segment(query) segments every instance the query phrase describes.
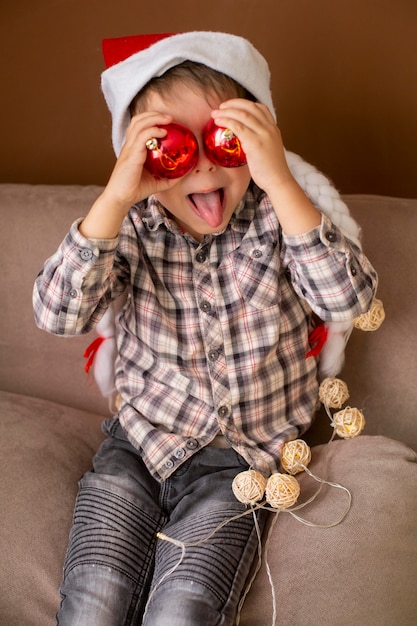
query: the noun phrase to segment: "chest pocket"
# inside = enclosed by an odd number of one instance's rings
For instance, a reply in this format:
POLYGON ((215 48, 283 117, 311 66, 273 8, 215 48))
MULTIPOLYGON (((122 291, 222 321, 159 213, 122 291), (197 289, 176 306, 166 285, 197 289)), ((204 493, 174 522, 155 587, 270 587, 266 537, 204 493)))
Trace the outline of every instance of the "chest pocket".
POLYGON ((249 240, 243 242, 241 246, 233 252, 232 257, 233 269, 238 288, 245 302, 256 309, 264 309, 280 304, 279 278, 280 272, 280 260, 276 242, 267 242, 260 244, 259 240, 249 240))

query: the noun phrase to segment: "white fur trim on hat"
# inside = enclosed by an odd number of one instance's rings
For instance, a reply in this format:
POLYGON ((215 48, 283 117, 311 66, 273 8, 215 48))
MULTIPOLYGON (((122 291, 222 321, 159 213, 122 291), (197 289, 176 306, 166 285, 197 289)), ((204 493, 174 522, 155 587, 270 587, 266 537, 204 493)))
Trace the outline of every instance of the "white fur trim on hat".
POLYGON ((114 151, 118 157, 125 140, 125 135, 130 121, 129 106, 137 94, 152 78, 161 76, 169 69, 187 60, 201 63, 232 78, 251 93, 258 101, 268 106, 275 118, 275 112, 270 87, 270 71, 265 59, 248 40, 235 35, 218 32, 193 31, 168 37, 114 65, 103 72, 101 84, 105 99, 112 115, 112 137, 114 151))

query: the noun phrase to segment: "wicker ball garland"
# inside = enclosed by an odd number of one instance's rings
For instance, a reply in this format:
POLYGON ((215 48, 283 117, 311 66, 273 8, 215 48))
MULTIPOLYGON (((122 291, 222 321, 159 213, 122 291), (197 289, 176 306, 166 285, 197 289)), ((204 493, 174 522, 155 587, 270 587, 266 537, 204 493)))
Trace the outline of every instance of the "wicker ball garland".
POLYGON ((266 500, 271 507, 278 509, 286 509, 294 504, 298 499, 300 492, 300 486, 297 480, 291 475, 279 473, 274 473, 268 479, 266 487, 266 500))
POLYGON ((239 473, 234 479, 232 483, 232 490, 237 500, 245 504, 252 505, 262 500, 264 495, 267 482, 266 478, 261 474, 254 470, 248 470, 239 473))
POLYGON ((372 302, 370 309, 365 313, 355 318, 354 323, 355 328, 365 331, 373 331, 378 330, 385 318, 385 313, 382 301, 376 298, 372 302))
POLYGON ((288 442, 284 445, 281 454, 281 459, 282 469, 289 474, 293 475, 303 471, 304 469, 308 465, 311 460, 311 451, 306 442, 300 439, 296 439, 288 442))
POLYGON ((365 426, 365 419, 363 413, 358 409, 347 406, 343 410, 339 411, 333 415, 333 420, 332 424, 338 436, 347 439, 355 437, 361 433, 365 426))
POLYGON ((349 392, 346 383, 338 378, 331 377, 329 378, 325 378, 321 383, 319 389, 319 399, 326 406, 334 408, 341 408, 349 397, 349 392))

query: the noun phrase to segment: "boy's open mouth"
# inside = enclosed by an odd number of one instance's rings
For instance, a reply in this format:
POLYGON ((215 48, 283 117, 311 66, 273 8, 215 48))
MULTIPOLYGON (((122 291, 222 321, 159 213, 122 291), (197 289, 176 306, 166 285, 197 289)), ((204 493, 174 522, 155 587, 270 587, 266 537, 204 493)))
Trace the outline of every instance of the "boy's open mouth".
POLYGON ((192 207, 196 214, 212 227, 215 228, 219 226, 223 220, 224 206, 224 188, 219 188, 219 189, 205 193, 193 193, 188 195, 192 207))

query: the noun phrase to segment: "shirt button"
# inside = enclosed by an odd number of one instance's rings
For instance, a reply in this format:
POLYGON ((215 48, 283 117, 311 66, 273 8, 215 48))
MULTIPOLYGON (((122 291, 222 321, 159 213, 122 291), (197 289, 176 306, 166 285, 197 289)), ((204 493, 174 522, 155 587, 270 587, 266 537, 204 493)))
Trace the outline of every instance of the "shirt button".
POLYGON ((207 301, 203 301, 202 303, 201 301, 200 308, 201 310, 206 313, 210 313, 211 309, 212 308, 210 303, 207 301))
POLYGON ((219 353, 220 354, 218 350, 211 350, 208 355, 210 360, 212 361, 216 361, 219 357, 219 353))
POLYGON ((91 259, 93 256, 93 251, 88 248, 84 248, 79 251, 80 256, 82 260, 87 261, 91 260, 91 259))
POLYGON ((325 236, 328 241, 333 243, 337 241, 337 234, 334 230, 330 230, 326 232, 325 236))
POLYGON ((351 272, 352 276, 356 276, 357 272, 356 268, 354 268, 356 267, 352 265, 351 268, 351 272))
POLYGON ((204 263, 206 260, 206 255, 203 251, 199 251, 196 255, 196 258, 197 262, 202 263, 204 263))
POLYGON ((263 254, 261 250, 259 249, 255 249, 252 253, 253 258, 258 258, 262 257, 263 254))
POLYGON ((219 417, 226 417, 229 413, 229 409, 227 406, 223 405, 224 406, 219 407, 218 412, 219 417))
POLYGON ((182 448, 177 448, 174 452, 174 456, 178 459, 182 459, 185 457, 186 453, 184 449, 182 448))
POLYGON ((69 292, 70 297, 72 298, 76 298, 78 294, 78 293, 76 289, 71 289, 69 292))
POLYGON ((186 445, 187 448, 191 450, 194 450, 198 448, 199 446, 198 442, 196 439, 190 438, 192 439, 187 440, 186 445))
POLYGON ((174 461, 172 459, 168 459, 165 463, 165 468, 168 469, 172 469, 174 466, 174 461))

